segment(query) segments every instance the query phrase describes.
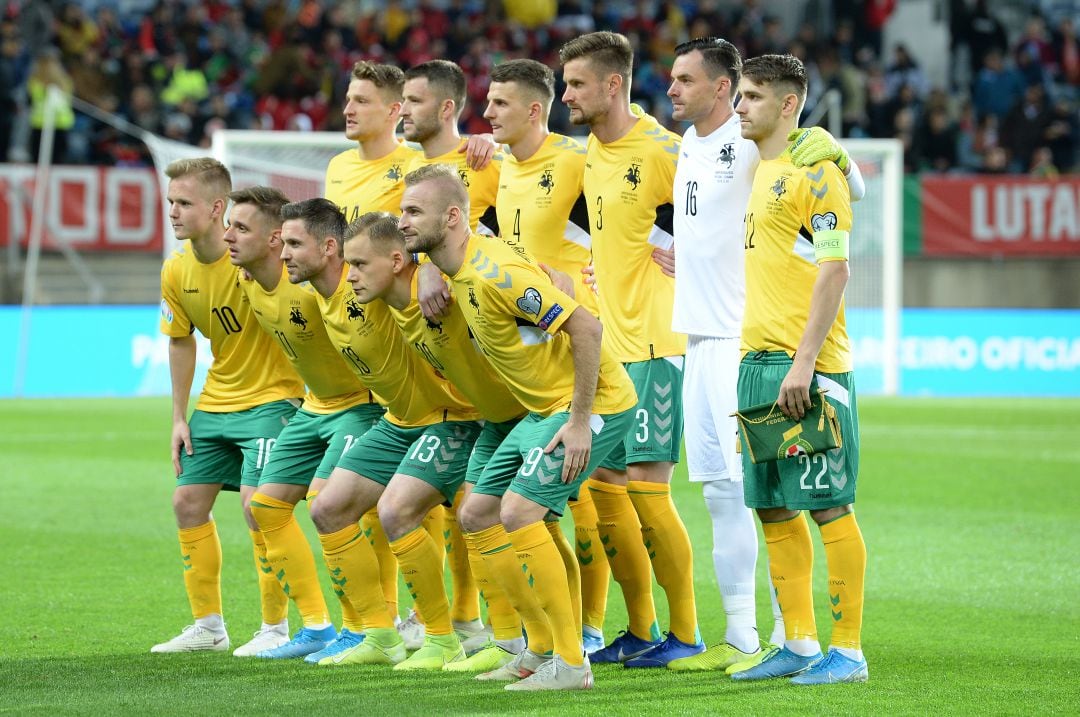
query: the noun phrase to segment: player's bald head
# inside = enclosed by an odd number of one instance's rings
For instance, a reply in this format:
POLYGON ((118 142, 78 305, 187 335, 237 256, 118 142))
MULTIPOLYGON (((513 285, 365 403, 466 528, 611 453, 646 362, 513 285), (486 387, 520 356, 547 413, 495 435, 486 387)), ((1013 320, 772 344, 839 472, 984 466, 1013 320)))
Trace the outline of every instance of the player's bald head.
POLYGON ((446 211, 450 206, 457 206, 465 217, 469 216, 469 199, 467 190, 456 168, 448 164, 433 164, 423 166, 407 174, 404 179, 406 191, 416 187, 430 185, 432 189, 433 205, 429 208, 439 212, 446 211))

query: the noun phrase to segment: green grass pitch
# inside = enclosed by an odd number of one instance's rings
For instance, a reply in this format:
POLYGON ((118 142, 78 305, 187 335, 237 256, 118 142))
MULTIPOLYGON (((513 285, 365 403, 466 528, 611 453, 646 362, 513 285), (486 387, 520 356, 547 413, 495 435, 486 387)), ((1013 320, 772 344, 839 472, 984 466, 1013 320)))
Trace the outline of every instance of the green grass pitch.
MULTIPOLYGON (((0 711, 16 714, 327 714, 392 715, 549 713, 614 715, 723 714, 1039 714, 1080 712, 1080 437, 1080 400, 862 400, 862 469, 857 510, 869 550, 864 639, 871 677, 869 684, 801 688, 781 682, 741 685, 718 675, 596 667, 596 688, 587 694, 507 694, 500 687, 449 674, 405 675, 378 668, 319 668, 295 662, 265 662, 219 654, 149 655, 149 648, 189 623, 170 502, 167 400, 0 401, 0 586, 0 711)), ((234 644, 241 644, 258 626, 257 594, 250 548, 235 494, 227 494, 215 511, 223 542, 225 612, 234 644)), ((710 526, 698 489, 687 483, 683 466, 675 479, 676 499, 694 544, 698 608, 703 635, 710 644, 723 637, 723 616, 712 570, 710 526)), ((824 598, 824 562, 819 546, 815 574, 822 639, 827 642, 830 622, 824 598)), ((620 595, 613 585, 606 628, 609 639, 626 623, 620 595)), ((766 594, 759 588, 759 617, 765 634, 772 625, 766 594)), ((662 624, 665 600, 657 593, 662 624)))

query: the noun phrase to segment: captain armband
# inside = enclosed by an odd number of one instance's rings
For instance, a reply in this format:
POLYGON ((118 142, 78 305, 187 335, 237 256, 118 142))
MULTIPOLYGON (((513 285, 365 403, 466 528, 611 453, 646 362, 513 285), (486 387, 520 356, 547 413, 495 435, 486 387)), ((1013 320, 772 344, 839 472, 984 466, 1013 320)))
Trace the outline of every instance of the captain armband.
POLYGON ((841 230, 823 230, 813 232, 813 239, 816 262, 835 260, 849 260, 849 232, 841 230))

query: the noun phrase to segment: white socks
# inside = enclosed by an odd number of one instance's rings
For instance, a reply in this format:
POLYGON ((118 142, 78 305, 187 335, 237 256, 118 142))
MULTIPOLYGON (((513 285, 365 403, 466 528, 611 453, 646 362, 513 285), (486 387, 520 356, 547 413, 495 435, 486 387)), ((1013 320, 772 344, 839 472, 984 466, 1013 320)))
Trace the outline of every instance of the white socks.
POLYGON ((757 651, 759 643, 756 627, 755 576, 758 545, 756 528, 751 510, 745 506, 742 482, 719 480, 703 482, 703 496, 712 520, 713 534, 713 558, 714 568, 727 620, 725 640, 743 652, 752 653, 757 651))

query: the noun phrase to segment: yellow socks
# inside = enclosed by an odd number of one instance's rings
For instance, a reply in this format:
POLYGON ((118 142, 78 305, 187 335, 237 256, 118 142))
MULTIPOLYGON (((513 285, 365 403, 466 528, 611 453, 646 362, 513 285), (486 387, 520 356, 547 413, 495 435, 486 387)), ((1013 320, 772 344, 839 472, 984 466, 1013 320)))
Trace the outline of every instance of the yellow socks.
POLYGON ((580 629, 575 622, 564 560, 554 542, 551 534, 541 520, 508 534, 525 577, 536 596, 552 631, 555 653, 570 665, 577 666, 583 663, 581 636, 580 629))
POLYGON ((655 639, 659 638, 652 592, 651 567, 648 552, 643 543, 639 518, 624 486, 606 483, 590 478, 587 482, 598 516, 598 529, 602 546, 606 554, 613 575, 621 587, 629 618, 630 632, 640 639, 655 639))
POLYGON ((262 533, 257 530, 248 530, 252 541, 260 594, 260 601, 263 623, 269 625, 277 625, 286 619, 288 615, 288 598, 284 593, 274 574, 272 567, 266 557, 266 545, 262 533))
POLYGON ((830 646, 861 650, 861 630, 866 560, 866 550, 862 535, 853 512, 819 526, 827 558, 830 610, 834 623, 830 646))
POLYGON ((365 537, 374 550, 379 566, 379 580, 387 607, 388 612, 393 616, 398 616, 398 566, 397 561, 390 547, 389 542, 378 518, 376 507, 372 509, 363 515, 360 523, 365 537))
POLYGON ((393 628, 393 618, 388 612, 379 581, 379 569, 377 560, 370 545, 364 537, 358 523, 336 532, 319 536, 323 549, 323 553, 336 594, 341 598, 345 598, 357 612, 361 625, 350 629, 359 632, 372 628, 393 628))
POLYGON ((221 556, 221 546, 215 524, 213 520, 194 528, 178 529, 178 534, 184 572, 184 581, 193 617, 197 619, 213 614, 222 614, 220 574, 222 561, 221 556))
POLYGON ((563 532, 559 521, 545 521, 545 526, 548 530, 563 562, 566 574, 575 624, 578 634, 582 632, 581 579, 577 558, 573 550, 563 532))
POLYGON ((606 611, 610 573, 610 567, 606 558, 602 555, 599 535, 597 511, 590 492, 583 484, 578 500, 569 502, 575 528, 575 541, 576 555, 580 573, 582 622, 600 631, 603 627, 606 611))
MULTIPOLYGON (((333 575, 332 577, 332 584, 334 584, 334 593, 338 600, 342 615, 342 627, 358 633, 363 631, 363 622, 361 616, 345 593, 340 590, 337 585, 333 583, 333 575)), ((319 492, 319 490, 309 490, 305 497, 309 511, 319 492)))
MULTIPOLYGON (((446 537, 445 550, 451 576, 452 596, 451 620, 462 622, 470 622, 480 619, 479 591, 471 569, 467 548, 457 518, 455 510, 444 509, 444 528, 443 532, 446 537)), ((455 506, 459 505, 463 497, 463 491, 459 491, 455 499, 455 506)))
POLYGON ((318 581, 313 554, 294 514, 294 505, 257 492, 251 498, 250 510, 263 534, 267 549, 266 556, 283 590, 295 603, 305 626, 325 625, 330 623, 329 612, 318 581))
POLYGON ((489 573, 502 588, 509 602, 521 618, 528 637, 529 649, 538 654, 548 653, 553 647, 552 633, 545 614, 536 595, 526 581, 516 554, 509 537, 501 523, 471 535, 489 573))
POLYGON ((474 534, 463 533, 463 538, 467 547, 471 570, 480 593, 487 604, 487 614, 495 640, 513 640, 521 637, 521 620, 509 601, 505 592, 499 583, 492 576, 477 546, 474 534))
POLYGON ((666 484, 641 481, 628 481, 628 494, 641 521, 643 544, 648 552, 657 581, 665 591, 669 607, 671 632, 681 641, 687 644, 696 644, 699 640, 693 579, 693 559, 689 536, 671 498, 670 486, 666 484))
POLYGON ((771 579, 783 616, 787 640, 817 640, 817 631, 812 602, 812 591, 813 549, 809 528, 804 514, 800 512, 797 516, 787 521, 762 523, 768 554, 771 579))
POLYGON ((443 552, 423 527, 419 527, 389 544, 398 561, 407 588, 424 617, 426 633, 430 635, 449 635, 452 630, 448 601, 443 580, 443 552))

